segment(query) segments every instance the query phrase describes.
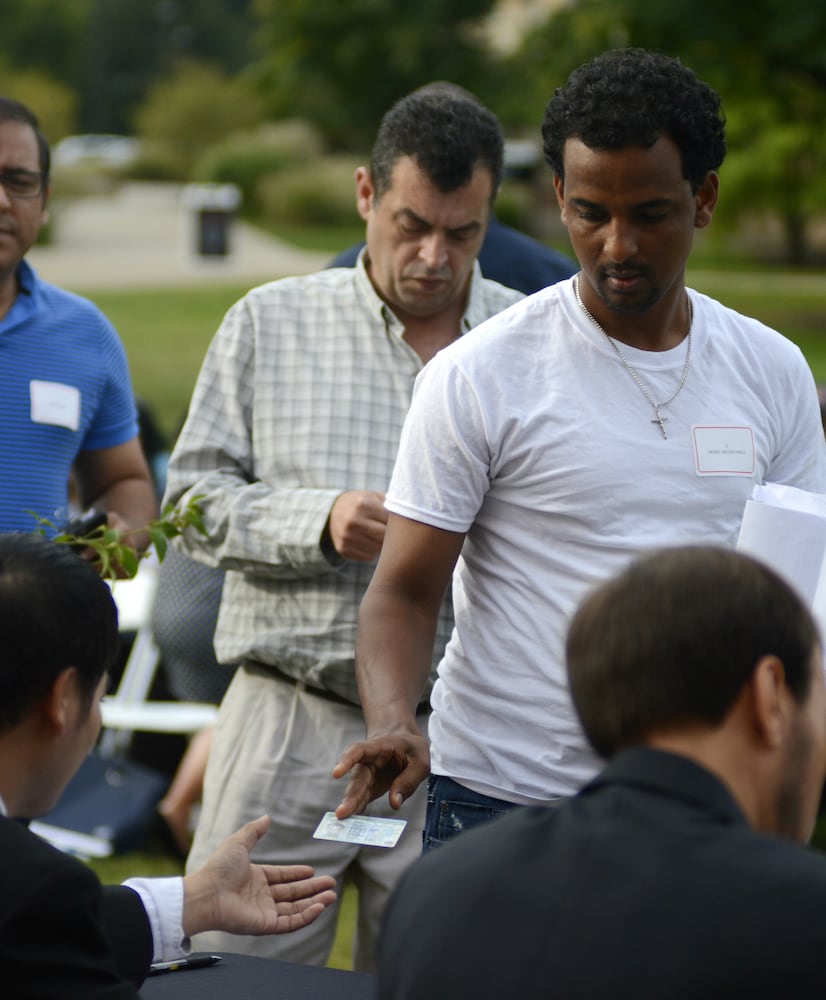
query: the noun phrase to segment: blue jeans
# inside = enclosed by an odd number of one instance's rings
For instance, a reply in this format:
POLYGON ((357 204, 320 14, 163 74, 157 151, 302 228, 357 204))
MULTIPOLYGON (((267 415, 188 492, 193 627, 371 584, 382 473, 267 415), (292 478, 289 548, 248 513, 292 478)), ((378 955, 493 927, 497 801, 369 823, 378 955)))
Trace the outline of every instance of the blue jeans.
POLYGON ((422 838, 422 854, 427 852, 466 830, 496 818, 516 808, 516 804, 472 791, 447 777, 438 775, 431 775, 428 781, 426 818, 422 838))

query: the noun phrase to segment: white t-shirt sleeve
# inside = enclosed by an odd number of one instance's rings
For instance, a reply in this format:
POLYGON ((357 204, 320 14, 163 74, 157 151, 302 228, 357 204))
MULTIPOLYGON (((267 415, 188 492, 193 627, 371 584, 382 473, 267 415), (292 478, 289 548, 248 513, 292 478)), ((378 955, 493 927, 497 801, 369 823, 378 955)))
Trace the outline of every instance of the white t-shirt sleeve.
POLYGON ((390 512, 449 531, 464 533, 471 527, 490 484, 490 448, 487 436, 487 425, 476 392, 462 371, 443 353, 427 365, 417 378, 412 404, 404 424, 397 457, 385 504, 390 512))
POLYGON ((786 384, 780 391, 783 404, 778 413, 778 423, 785 421, 785 436, 767 474, 766 481, 792 484, 799 488, 818 493, 826 493, 826 441, 824 437, 819 405, 812 374, 801 353, 795 365, 788 365, 781 375, 786 384))

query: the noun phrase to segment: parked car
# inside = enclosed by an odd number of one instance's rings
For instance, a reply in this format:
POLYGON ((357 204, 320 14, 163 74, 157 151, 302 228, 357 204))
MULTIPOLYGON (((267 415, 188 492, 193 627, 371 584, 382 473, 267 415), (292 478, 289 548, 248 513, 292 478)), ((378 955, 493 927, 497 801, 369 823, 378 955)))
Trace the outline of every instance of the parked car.
POLYGON ((52 153, 53 163, 57 166, 102 166, 116 168, 126 167, 135 162, 140 153, 140 141, 134 137, 112 134, 79 134, 65 137, 55 145, 52 153))

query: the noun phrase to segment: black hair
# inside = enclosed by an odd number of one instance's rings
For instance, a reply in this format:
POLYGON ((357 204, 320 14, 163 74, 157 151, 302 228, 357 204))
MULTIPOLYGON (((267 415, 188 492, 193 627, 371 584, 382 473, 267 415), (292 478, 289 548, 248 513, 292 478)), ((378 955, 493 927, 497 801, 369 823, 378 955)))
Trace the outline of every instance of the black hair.
POLYGON ((379 198, 389 189, 395 164, 402 156, 412 157, 434 185, 443 193, 455 191, 469 182, 478 164, 489 170, 492 179, 491 201, 495 198, 503 177, 504 143, 502 129, 495 115, 471 95, 466 95, 449 86, 432 85, 414 92, 398 101, 383 117, 372 151, 370 167, 375 197, 379 198))
POLYGON ((567 669, 572 698, 590 743, 604 758, 644 740, 647 735, 664 727, 688 723, 720 724, 764 655, 776 655, 784 666, 785 683, 798 705, 804 703, 810 691, 813 657, 820 644, 817 627, 801 599, 773 570, 745 554, 720 548, 699 546, 664 550, 642 558, 587 597, 572 619, 567 640, 567 669))
POLYGON ((696 194, 710 171, 718 170, 725 156, 725 123, 719 95, 677 59, 640 48, 624 48, 605 52, 572 72, 564 86, 557 89, 546 108, 542 125, 544 156, 554 172, 564 181, 563 153, 566 140, 575 138, 594 150, 617 150, 632 146, 649 148, 662 136, 670 137, 680 150, 684 176, 696 194))
POLYGON ((35 534, 9 533, 0 535, 0 732, 20 723, 29 710, 48 694, 60 673, 69 666, 76 668, 79 688, 87 711, 104 672, 116 665, 119 649, 117 610, 109 588, 91 565, 67 546, 35 534))
POLYGON ((50 170, 51 158, 49 145, 41 129, 39 121, 34 113, 21 103, 9 97, 0 96, 0 122, 15 121, 31 126, 37 140, 38 148, 39 167, 42 177, 42 192, 45 193, 50 181, 50 170))

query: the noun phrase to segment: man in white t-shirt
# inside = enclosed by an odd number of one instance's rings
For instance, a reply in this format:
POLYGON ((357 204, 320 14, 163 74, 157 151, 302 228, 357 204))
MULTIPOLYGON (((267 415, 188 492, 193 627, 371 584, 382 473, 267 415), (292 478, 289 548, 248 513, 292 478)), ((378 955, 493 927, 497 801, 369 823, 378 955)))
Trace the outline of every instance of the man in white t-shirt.
POLYGON ((356 665, 368 739, 345 749, 333 774, 354 771, 337 814, 344 817, 386 791, 397 808, 431 772, 425 849, 515 805, 547 803, 575 792, 599 767, 581 732, 567 689, 562 643, 569 618, 587 589, 621 570, 641 549, 698 543, 734 545, 744 505, 755 483, 776 481, 815 491, 826 491, 826 456, 814 380, 799 350, 777 333, 685 287, 684 272, 695 230, 709 226, 718 196, 718 170, 726 150, 719 96, 677 60, 635 48, 608 52, 575 71, 547 105, 542 132, 560 209, 582 273, 516 304, 437 357, 419 377, 386 500, 390 516, 381 557, 361 610, 356 665), (431 750, 416 729, 413 711, 428 670, 435 612, 453 569, 455 625, 432 693, 431 750))

